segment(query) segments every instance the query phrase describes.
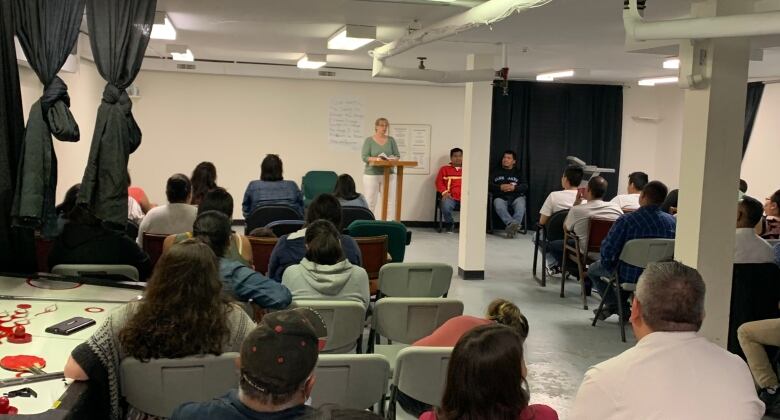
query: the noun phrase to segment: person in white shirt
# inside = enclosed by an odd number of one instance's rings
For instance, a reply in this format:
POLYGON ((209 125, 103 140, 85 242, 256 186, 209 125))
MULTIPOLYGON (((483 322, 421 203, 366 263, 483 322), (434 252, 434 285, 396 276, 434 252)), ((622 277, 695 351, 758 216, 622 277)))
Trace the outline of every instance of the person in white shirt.
POLYGON ((566 168, 561 179, 561 183, 563 190, 551 192, 546 199, 541 207, 540 214, 539 224, 545 225, 552 214, 559 211, 570 209, 577 197, 579 185, 582 181, 584 174, 581 167, 571 165, 566 168))
POLYGON ((576 396, 569 418, 573 420, 647 419, 670 420, 743 420, 762 419, 765 407, 757 395, 749 369, 743 360, 697 334, 704 319, 705 285, 698 271, 681 263, 672 261, 650 264, 641 275, 633 301, 630 321, 638 343, 632 348, 615 357, 590 368, 586 374, 576 396))
POLYGON ((191 193, 191 183, 185 174, 174 174, 168 179, 166 187, 166 194, 169 204, 152 208, 143 219, 140 225, 137 240, 138 245, 143 248, 143 234, 146 233, 170 235, 183 233, 191 231, 197 215, 197 207, 190 205, 191 193))
POLYGON ((649 182, 649 178, 647 174, 643 172, 633 172, 628 176, 629 183, 627 189, 627 194, 621 194, 614 197, 610 202, 618 205, 623 210, 633 211, 638 209, 640 207, 639 202, 639 197, 641 192, 645 185, 649 182))
POLYGON ((748 196, 744 196, 738 204, 738 209, 736 235, 734 254, 734 264, 747 264, 774 263, 775 259, 774 250, 770 244, 755 233, 755 227, 760 222, 763 215, 763 205, 757 200, 748 196))

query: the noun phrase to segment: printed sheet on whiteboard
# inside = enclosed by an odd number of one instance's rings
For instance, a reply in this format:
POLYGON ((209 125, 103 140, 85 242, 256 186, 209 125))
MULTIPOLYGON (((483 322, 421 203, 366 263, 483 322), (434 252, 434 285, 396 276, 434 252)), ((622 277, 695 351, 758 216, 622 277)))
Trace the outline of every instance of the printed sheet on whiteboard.
POLYGON ((363 142, 366 136, 366 132, 364 129, 364 120, 365 118, 363 104, 359 99, 346 97, 331 97, 329 104, 329 116, 328 141, 331 149, 357 151, 361 150, 363 142))
POLYGON ((430 174, 431 125, 415 124, 397 124, 391 123, 390 135, 396 140, 401 156, 401 160, 417 161, 419 166, 406 168, 404 174, 422 174, 426 175, 430 174))

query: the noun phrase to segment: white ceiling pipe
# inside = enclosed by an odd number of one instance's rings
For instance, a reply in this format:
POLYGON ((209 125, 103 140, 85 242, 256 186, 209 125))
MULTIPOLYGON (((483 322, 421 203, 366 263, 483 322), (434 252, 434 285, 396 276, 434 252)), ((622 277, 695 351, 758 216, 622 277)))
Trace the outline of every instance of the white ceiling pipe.
POLYGON ((628 37, 637 41, 689 39, 706 39, 730 37, 748 37, 780 34, 780 11, 726 16, 693 18, 689 18, 663 21, 645 21, 637 10, 636 0, 631 0, 629 9, 624 11, 624 25, 628 37))
POLYGON ((372 74, 373 77, 395 78, 396 79, 425 81, 436 83, 460 83, 480 81, 490 81, 497 77, 495 70, 491 69, 464 70, 462 71, 442 71, 412 68, 403 68, 387 66, 379 59, 374 59, 374 64, 372 74))

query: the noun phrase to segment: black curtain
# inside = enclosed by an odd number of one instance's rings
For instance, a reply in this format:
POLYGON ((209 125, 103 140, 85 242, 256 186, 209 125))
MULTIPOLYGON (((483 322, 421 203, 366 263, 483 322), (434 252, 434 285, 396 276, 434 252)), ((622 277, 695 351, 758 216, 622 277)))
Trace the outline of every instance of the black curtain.
POLYGON ((614 196, 617 191, 621 146, 623 112, 622 107, 623 95, 622 86, 582 85, 510 81, 508 95, 504 97, 502 87, 494 86, 493 97, 491 142, 491 167, 498 166, 504 150, 510 149, 518 152, 518 164, 529 181, 529 190, 527 208, 528 220, 532 223, 537 220, 542 203, 550 192, 561 188, 560 180, 567 163, 565 158, 570 155, 578 157, 588 163, 615 170, 616 174, 603 174, 609 183, 608 197, 614 196))
POLYGON ((87 19, 91 45, 95 63, 100 74, 107 82, 98 111, 88 162, 83 178, 78 202, 89 206, 94 214, 106 224, 123 230, 127 220, 127 166, 129 155, 137 149, 141 142, 141 132, 132 115, 132 104, 125 90, 135 78, 140 68, 152 28, 157 0, 87 0, 87 19))
POLYGON ((79 129, 69 109, 70 100, 65 83, 57 75, 77 41, 84 8, 84 0, 15 0, 14 7, 17 36, 30 65, 44 87, 42 97, 31 106, 21 152, 13 210, 14 224, 29 229, 42 227, 43 236, 53 236, 56 232, 55 198, 57 182, 57 161, 52 142, 52 135, 63 141, 75 142, 79 140, 79 129))
MULTIPOLYGON (((22 253, 23 247, 20 243, 19 233, 11 229, 11 214, 19 157, 24 131, 24 124, 20 85, 14 42, 15 27, 12 0, 0 0, 0 270, 10 272, 31 270, 34 266, 33 254, 29 254, 25 259, 22 253)), ((27 245, 28 252, 32 239, 30 235, 27 245)))
POLYGON ((742 156, 744 157, 748 146, 758 111, 765 86, 763 82, 753 82, 748 84, 746 106, 745 125, 743 141, 742 156))

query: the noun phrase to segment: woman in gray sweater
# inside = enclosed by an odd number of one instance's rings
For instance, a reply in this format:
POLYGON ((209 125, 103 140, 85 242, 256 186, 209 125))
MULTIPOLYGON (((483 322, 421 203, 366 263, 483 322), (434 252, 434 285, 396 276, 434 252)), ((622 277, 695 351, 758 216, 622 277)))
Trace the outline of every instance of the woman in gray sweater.
POLYGON ((299 264, 288 267, 284 272, 281 283, 290 290, 293 296, 293 300, 345 300, 359 302, 367 308, 369 303, 369 281, 367 273, 363 268, 351 264, 345 257, 341 245, 339 232, 333 224, 326 220, 318 220, 308 226, 305 235, 306 255, 299 264))

